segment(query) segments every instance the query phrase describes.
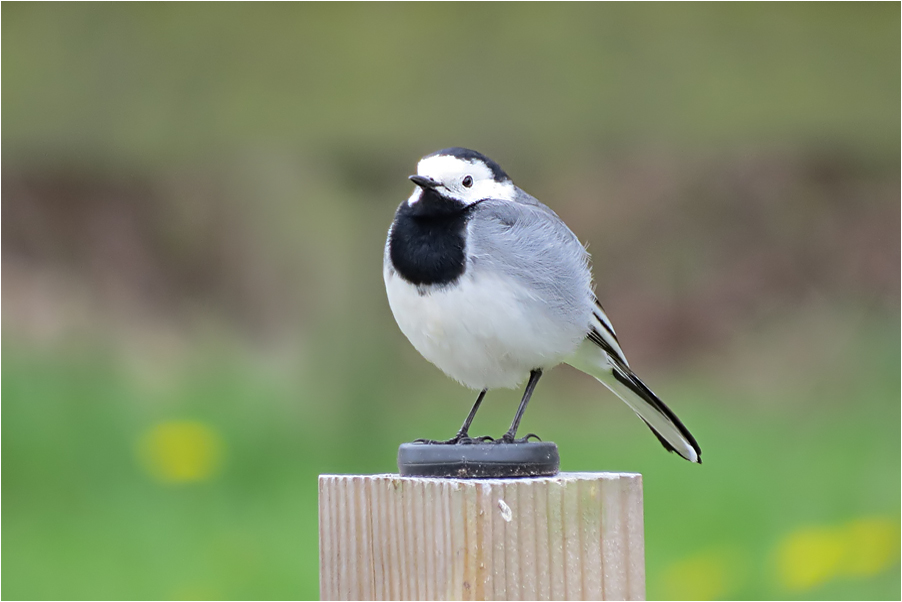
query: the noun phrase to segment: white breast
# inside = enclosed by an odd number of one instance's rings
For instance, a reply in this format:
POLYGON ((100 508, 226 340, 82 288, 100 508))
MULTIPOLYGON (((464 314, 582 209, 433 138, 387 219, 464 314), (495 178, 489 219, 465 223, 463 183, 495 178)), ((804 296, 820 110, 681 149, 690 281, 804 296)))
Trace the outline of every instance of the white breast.
POLYGON ((558 316, 549 315, 532 295, 517 283, 489 271, 474 277, 467 272, 456 284, 442 287, 423 287, 423 294, 386 265, 384 275, 390 307, 401 330, 420 353, 447 374, 467 386, 476 389, 504 387, 512 388, 523 382, 532 369, 553 367, 574 351, 585 335, 585 329, 565 324, 558 316))

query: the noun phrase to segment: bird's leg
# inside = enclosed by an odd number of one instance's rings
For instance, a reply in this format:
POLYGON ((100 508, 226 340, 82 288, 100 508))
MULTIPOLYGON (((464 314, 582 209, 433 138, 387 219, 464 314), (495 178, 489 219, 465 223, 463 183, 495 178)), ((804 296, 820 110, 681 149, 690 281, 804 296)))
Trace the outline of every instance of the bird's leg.
POLYGON ((520 440, 516 440, 516 433, 525 410, 538 381, 542 374, 542 369, 535 369, 530 372, 530 377, 525 390, 517 412, 509 430, 502 437, 500 441, 504 443, 525 442, 532 436, 536 436, 532 434, 528 435, 520 440))
POLYGON ((475 416, 487 392, 487 389, 483 389, 478 396, 465 421, 456 435, 447 441, 438 441, 422 439, 415 440, 417 442, 435 444, 445 444, 468 443, 479 441, 483 441, 491 438, 478 438, 474 439, 469 437, 468 431, 475 416))
POLYGON ((483 389, 479 394, 466 419, 459 431, 451 441, 457 442, 465 439, 469 439, 468 431, 475 416, 487 392, 487 389, 483 389))

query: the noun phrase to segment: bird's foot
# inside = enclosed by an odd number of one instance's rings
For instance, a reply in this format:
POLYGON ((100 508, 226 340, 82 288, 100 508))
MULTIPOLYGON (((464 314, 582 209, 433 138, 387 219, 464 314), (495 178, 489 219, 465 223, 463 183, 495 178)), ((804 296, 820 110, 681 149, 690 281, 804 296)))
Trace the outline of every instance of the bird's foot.
POLYGON ((530 433, 519 439, 515 439, 514 436, 509 433, 507 433, 497 440, 496 439, 496 443, 508 443, 506 444, 515 443, 521 444, 524 443, 528 443, 531 437, 538 441, 541 441, 540 437, 533 433, 530 433))
POLYGON ((449 440, 439 441, 441 440, 421 439, 416 439, 414 443, 428 444, 433 445, 468 445, 496 441, 491 437, 487 436, 477 437, 471 437, 466 434, 459 433, 449 440))

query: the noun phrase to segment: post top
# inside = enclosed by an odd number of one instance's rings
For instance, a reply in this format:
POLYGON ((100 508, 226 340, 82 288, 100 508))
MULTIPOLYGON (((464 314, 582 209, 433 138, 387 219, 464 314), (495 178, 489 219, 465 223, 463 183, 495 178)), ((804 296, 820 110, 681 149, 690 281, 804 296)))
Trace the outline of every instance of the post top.
POLYGON ((473 479, 408 476, 402 476, 396 473, 364 475, 342 474, 319 474, 319 481, 351 480, 372 481, 407 482, 411 483, 428 482, 440 482, 470 486, 482 484, 487 485, 529 483, 551 483, 564 484, 575 481, 613 481, 623 479, 641 481, 642 475, 638 473, 614 472, 562 472, 552 476, 546 476, 522 478, 487 478, 473 479))

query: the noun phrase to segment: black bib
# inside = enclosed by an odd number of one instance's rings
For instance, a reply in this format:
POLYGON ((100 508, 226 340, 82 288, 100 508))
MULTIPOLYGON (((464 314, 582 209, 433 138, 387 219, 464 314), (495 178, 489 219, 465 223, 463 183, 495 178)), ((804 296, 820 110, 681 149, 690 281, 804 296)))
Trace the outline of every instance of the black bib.
POLYGON ((415 285, 449 284, 457 280, 464 272, 466 259, 464 234, 472 205, 466 206, 458 201, 448 199, 431 190, 424 190, 419 200, 411 206, 405 201, 397 210, 389 242, 390 259, 393 267, 403 279, 415 285))

